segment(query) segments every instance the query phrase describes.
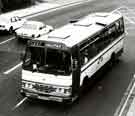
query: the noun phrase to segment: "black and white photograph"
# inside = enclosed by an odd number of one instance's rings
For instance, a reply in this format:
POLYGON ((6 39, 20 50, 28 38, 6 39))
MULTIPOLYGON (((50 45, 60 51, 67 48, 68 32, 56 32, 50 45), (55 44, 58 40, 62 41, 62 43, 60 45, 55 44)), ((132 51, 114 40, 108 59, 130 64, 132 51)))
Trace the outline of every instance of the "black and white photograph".
POLYGON ((0 116, 135 116, 135 0, 0 0, 0 116))

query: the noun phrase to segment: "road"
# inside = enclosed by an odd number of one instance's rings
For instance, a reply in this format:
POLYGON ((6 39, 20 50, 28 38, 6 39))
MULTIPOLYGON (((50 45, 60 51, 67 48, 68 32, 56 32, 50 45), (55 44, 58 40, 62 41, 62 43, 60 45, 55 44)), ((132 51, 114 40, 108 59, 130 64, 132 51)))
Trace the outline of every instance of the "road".
MULTIPOLYGON (((19 57, 20 53, 24 51, 26 43, 18 40, 12 35, 5 34, 1 33, 0 38, 0 56, 1 54, 0 61, 0 100, 0 116, 83 116, 81 115, 88 116, 113 116, 118 107, 123 96, 130 82, 133 77, 133 73, 135 72, 135 58, 134 51, 135 47, 134 45, 135 41, 134 26, 130 20, 126 20, 126 26, 128 34, 125 40, 125 51, 117 65, 116 65, 111 69, 105 70, 103 75, 101 75, 102 79, 98 80, 85 94, 80 100, 72 105, 68 106, 64 106, 58 103, 42 101, 38 100, 32 101, 24 100, 24 98, 20 95, 19 90, 19 85, 21 74, 21 67, 19 67, 20 60, 19 57), (12 67, 16 67, 13 71, 8 69, 12 69, 12 67)), ((135 2, 130 0, 126 1, 118 0, 94 0, 94 1, 73 7, 67 8, 61 11, 58 11, 31 18, 35 20, 43 21, 48 24, 52 25, 57 28, 67 23, 70 19, 79 18, 88 14, 92 12, 107 11, 111 11, 120 7, 124 5, 130 8, 134 8, 135 2)), ((135 11, 134 9, 131 10, 135 11)))

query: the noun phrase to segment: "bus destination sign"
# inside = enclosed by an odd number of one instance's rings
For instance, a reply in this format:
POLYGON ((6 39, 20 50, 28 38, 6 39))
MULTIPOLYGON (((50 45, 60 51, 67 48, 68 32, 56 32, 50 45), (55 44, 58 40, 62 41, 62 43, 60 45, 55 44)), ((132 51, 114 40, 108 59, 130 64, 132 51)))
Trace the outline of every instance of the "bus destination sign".
POLYGON ((42 41, 34 41, 36 40, 32 41, 34 40, 28 42, 29 47, 30 46, 35 47, 44 47, 58 49, 67 49, 67 47, 62 43, 46 42, 42 41))

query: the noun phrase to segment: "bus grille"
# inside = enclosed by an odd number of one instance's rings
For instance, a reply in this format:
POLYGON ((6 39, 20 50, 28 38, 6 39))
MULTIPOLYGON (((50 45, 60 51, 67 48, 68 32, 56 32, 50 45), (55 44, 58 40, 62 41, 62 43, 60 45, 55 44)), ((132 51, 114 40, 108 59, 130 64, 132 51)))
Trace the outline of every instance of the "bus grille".
POLYGON ((37 90, 38 91, 47 93, 51 93, 56 91, 56 88, 52 87, 53 86, 49 86, 43 85, 35 84, 33 88, 37 90))

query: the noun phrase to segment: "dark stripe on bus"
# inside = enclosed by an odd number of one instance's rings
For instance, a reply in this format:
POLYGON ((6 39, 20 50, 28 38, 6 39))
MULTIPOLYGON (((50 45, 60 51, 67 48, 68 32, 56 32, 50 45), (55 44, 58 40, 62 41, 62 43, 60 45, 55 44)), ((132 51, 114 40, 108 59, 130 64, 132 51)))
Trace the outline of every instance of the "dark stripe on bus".
POLYGON ((95 62, 102 56, 106 53, 118 43, 123 39, 125 38, 123 37, 110 48, 101 55, 91 63, 84 69, 80 72, 82 73, 84 71, 91 65, 95 62))

